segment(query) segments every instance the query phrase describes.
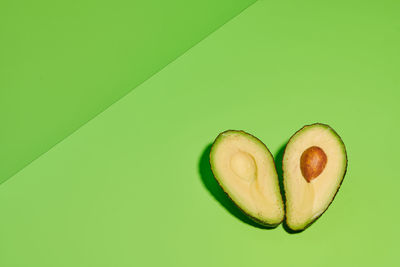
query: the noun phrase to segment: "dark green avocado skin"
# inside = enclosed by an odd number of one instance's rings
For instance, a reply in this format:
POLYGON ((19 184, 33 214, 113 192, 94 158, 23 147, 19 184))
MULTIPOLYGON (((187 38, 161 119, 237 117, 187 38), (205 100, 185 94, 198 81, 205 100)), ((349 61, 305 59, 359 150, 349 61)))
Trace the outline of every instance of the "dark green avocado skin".
MULTIPOLYGON (((216 180, 215 175, 214 176, 214 178, 218 184, 225 194, 230 200, 243 214, 256 223, 264 228, 269 229, 275 228, 281 224, 283 222, 280 222, 276 224, 271 224, 267 222, 258 219, 250 215, 236 204, 225 190, 218 180, 217 178, 216 180)), ((219 137, 221 135, 227 132, 231 131, 242 132, 255 138, 263 145, 264 145, 267 150, 271 155, 272 159, 274 160, 273 156, 272 155, 267 146, 259 139, 253 135, 250 134, 242 130, 227 130, 223 132, 222 132, 217 136, 212 145, 210 152, 209 159, 210 167, 213 173, 214 174, 215 173, 212 167, 211 161, 211 157, 210 156, 216 142, 215 142, 219 137)), ((275 169, 276 171, 276 166, 275 161, 274 162, 275 169)))
MULTIPOLYGON (((323 212, 313 220, 306 225, 301 229, 296 229, 298 230, 291 229, 286 220, 286 215, 284 220, 283 226, 287 232, 295 234, 303 232, 305 230, 318 220, 327 210, 330 206, 335 198, 340 189, 345 177, 346 173, 347 173, 348 161, 347 151, 343 141, 336 131, 328 125, 323 123, 314 123, 312 124, 303 126, 302 128, 295 132, 289 140, 287 144, 288 144, 296 134, 302 130, 306 127, 310 126, 319 125, 326 127, 333 131, 343 144, 344 148, 345 155, 346 161, 343 177, 336 191, 334 196, 331 201, 323 212)), ((284 180, 284 176, 285 178, 283 167, 282 170, 282 174, 284 180)), ((286 208, 287 204, 286 201, 285 202, 285 215, 286 213, 286 208)), ((282 167, 283 165, 283 161, 284 155, 282 158, 282 167)), ((285 154, 287 145, 285 147, 284 156, 285 154)), ((285 191, 285 200, 286 200, 286 193, 285 191)))

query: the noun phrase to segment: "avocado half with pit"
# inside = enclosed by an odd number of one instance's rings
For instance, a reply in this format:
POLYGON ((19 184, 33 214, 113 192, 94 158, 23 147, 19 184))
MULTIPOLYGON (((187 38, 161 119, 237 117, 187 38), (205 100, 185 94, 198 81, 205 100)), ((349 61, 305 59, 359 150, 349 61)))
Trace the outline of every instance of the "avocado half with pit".
POLYGON ((336 132, 329 126, 324 124, 316 123, 317 124, 307 125, 295 133, 290 139, 285 149, 282 161, 284 186, 286 202, 286 225, 293 231, 301 231, 309 226, 325 212, 333 200, 340 187, 345 175, 347 167, 347 156, 345 146, 342 140, 336 132))
POLYGON ((232 200, 246 215, 259 224, 269 227, 274 227, 278 225, 283 221, 284 215, 284 209, 279 187, 278 176, 276 171, 273 157, 267 147, 257 138, 243 131, 229 130, 219 134, 212 146, 210 154, 210 162, 212 171, 217 181, 224 191, 232 200))

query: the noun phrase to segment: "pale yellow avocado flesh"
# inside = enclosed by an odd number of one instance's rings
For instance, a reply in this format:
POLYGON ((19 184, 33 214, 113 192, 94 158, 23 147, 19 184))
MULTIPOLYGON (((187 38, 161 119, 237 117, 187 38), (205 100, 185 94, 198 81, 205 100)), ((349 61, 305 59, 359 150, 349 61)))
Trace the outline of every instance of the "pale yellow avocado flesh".
POLYGON ((332 128, 323 124, 313 124, 304 127, 292 136, 286 147, 283 159, 283 169, 284 185, 286 201, 286 223, 289 228, 296 231, 305 229, 309 225, 323 213, 328 208, 340 186, 345 174, 347 165, 347 157, 345 147, 341 139, 332 128), (321 174, 317 177, 309 182, 303 176, 300 166, 300 157, 305 150, 314 146, 321 148, 325 153, 327 157, 327 162, 321 174))
POLYGON ((281 223, 284 217, 284 213, 283 202, 280 193, 278 178, 273 158, 266 146, 259 140, 253 136, 242 131, 229 130, 220 134, 214 142, 210 155, 210 162, 215 178, 223 189, 241 210, 251 218, 257 222, 264 225, 275 226, 281 223))

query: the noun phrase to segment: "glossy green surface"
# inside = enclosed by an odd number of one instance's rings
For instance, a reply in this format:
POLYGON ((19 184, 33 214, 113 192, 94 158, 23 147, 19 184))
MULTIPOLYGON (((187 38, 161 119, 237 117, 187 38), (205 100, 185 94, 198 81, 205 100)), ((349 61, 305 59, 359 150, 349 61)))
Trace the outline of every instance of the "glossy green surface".
MULTIPOLYGON (((170 266, 396 266, 398 262, 399 218, 398 209, 400 180, 398 176, 400 76, 400 1, 337 1, 328 3, 319 1, 259 1, 245 11, 52 149, 0 186, 0 252, 0 265, 9 267, 170 266), (225 129, 243 129, 259 137, 276 156, 289 137, 301 126, 318 121, 329 124, 340 134, 346 146, 349 159, 348 172, 338 195, 328 211, 311 227, 301 234, 290 235, 281 226, 274 230, 259 229, 240 220, 213 188, 206 150, 217 134, 225 129)), ((106 84, 107 79, 100 75, 98 83, 106 84)), ((131 84, 119 81, 121 88, 131 84)), ((74 78, 69 81, 72 85, 80 81, 74 78)), ((63 84, 62 80, 54 78, 53 82, 63 84)))

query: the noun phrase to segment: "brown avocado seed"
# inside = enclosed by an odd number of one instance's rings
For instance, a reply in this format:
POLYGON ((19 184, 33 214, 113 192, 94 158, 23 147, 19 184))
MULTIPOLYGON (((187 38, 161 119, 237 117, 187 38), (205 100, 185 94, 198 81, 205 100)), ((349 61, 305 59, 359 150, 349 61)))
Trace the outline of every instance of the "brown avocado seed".
POLYGON ((302 154, 300 160, 300 168, 303 176, 306 180, 308 182, 316 178, 321 174, 325 167, 327 162, 327 157, 325 153, 321 148, 316 146, 312 146, 305 150, 302 154))

